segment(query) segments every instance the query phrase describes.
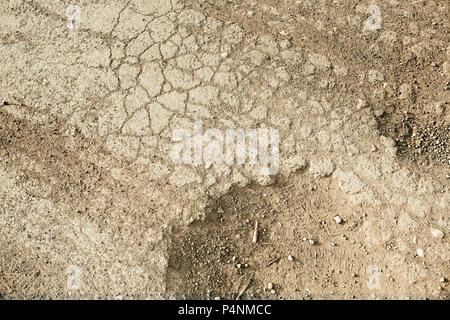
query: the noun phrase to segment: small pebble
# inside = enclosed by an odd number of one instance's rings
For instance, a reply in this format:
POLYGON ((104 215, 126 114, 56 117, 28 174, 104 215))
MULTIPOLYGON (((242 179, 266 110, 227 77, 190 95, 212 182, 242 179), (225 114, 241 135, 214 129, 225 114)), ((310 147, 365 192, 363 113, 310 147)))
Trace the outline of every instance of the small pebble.
POLYGON ((341 224, 342 220, 339 216, 335 216, 334 219, 334 220, 337 224, 341 224))
POLYGON ((289 255, 288 258, 289 261, 293 261, 294 260, 293 256, 289 255))
POLYGON ((282 40, 280 43, 280 47, 284 50, 285 49, 289 49, 287 48, 291 47, 291 45, 290 41, 285 39, 286 40, 282 40))
POLYGON ((267 286, 268 289, 271 290, 273 289, 273 285, 270 281, 267 286))
POLYGON ((432 236, 435 238, 443 239, 442 238, 444 237, 444 233, 440 230, 436 229, 432 229, 431 232, 432 236))
POLYGON ((315 244, 314 240, 310 239, 309 242, 310 245, 314 245, 315 244))
POLYGON ((367 106, 367 102, 365 100, 359 99, 358 99, 356 108, 358 109, 356 110, 359 110, 367 106))
POLYGON ((424 257, 424 253, 423 249, 419 248, 418 250, 417 248, 417 255, 420 257, 424 257))
POLYGON ((445 277, 441 277, 439 281, 442 282, 446 282, 446 278, 445 277))

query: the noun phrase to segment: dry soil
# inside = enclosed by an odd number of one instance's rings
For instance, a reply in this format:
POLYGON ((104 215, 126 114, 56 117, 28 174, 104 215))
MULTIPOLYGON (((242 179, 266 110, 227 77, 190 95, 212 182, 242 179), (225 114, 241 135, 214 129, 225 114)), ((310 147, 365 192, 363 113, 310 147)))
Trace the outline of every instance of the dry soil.
POLYGON ((449 1, 211 0, 1 0, 0 5, 0 297, 4 299, 54 299, 236 298, 240 291, 243 299, 448 299, 450 271, 450 203, 449 184, 450 74, 449 1), (280 166, 276 176, 261 176, 259 165, 177 165, 170 158, 172 132, 178 128, 191 129, 197 120, 222 132, 228 128, 277 128, 280 134, 280 166), (380 29, 368 30, 363 27, 372 14, 366 11, 371 4, 380 8, 380 29), (65 11, 73 4, 79 8, 79 27, 73 13, 65 11))

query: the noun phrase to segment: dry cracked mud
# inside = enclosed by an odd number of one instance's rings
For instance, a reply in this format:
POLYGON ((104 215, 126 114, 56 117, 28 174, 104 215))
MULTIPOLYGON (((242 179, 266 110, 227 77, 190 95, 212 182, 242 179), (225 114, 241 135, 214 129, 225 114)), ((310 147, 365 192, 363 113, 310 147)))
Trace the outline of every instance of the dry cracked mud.
POLYGON ((243 290, 241 299, 449 299, 450 266, 449 176, 450 80, 449 2, 443 1, 221 0, 3 0, 0 6, 0 297, 6 299, 39 299, 234 298, 243 290), (279 130, 279 170, 272 176, 263 175, 259 164, 175 164, 171 157, 173 131, 182 128, 192 130, 196 121, 202 121, 203 129, 274 128, 279 130), (380 7, 381 27, 370 31, 363 27, 370 16, 366 8, 374 4, 380 7), (76 5, 79 16, 66 9, 76 5))

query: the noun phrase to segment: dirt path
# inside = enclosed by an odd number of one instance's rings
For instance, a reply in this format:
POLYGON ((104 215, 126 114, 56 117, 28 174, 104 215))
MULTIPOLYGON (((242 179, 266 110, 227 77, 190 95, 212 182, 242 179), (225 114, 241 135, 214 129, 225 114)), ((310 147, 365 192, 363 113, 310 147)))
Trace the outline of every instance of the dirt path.
POLYGON ((128 0, 100 1, 12 0, 0 4, 0 85, 0 294, 5 298, 64 298, 68 297, 121 298, 170 297, 235 298, 246 283, 250 282, 241 298, 295 299, 414 298, 448 299, 448 281, 450 277, 449 206, 450 202, 449 105, 450 58, 448 2, 440 1, 380 1, 376 6, 366 1, 286 1, 128 0), (222 154, 213 148, 229 131, 258 132, 258 162, 251 163, 251 149, 242 164, 217 161, 222 154), (192 136, 192 150, 180 165, 173 156, 176 132, 192 136), (264 131, 271 137, 267 149, 275 171, 266 176, 261 147, 264 131), (198 147, 195 132, 201 122, 201 133, 215 136, 198 147))

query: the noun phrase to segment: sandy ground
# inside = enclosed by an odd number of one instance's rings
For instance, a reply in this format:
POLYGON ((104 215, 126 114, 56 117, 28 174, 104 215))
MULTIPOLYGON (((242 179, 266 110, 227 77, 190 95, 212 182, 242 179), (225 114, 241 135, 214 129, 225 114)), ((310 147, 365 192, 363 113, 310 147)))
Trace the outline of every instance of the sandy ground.
POLYGON ((450 264, 449 176, 450 78, 449 5, 447 1, 214 0, 2 0, 0 10, 0 299, 96 298, 121 299, 144 298, 235 298, 240 292, 242 299, 449 299, 450 264), (263 175, 259 164, 176 164, 171 157, 173 131, 182 128, 192 130, 196 121, 202 121, 204 130, 271 128, 279 130, 279 170, 272 176, 263 175), (379 11, 367 10, 377 4, 379 11))

